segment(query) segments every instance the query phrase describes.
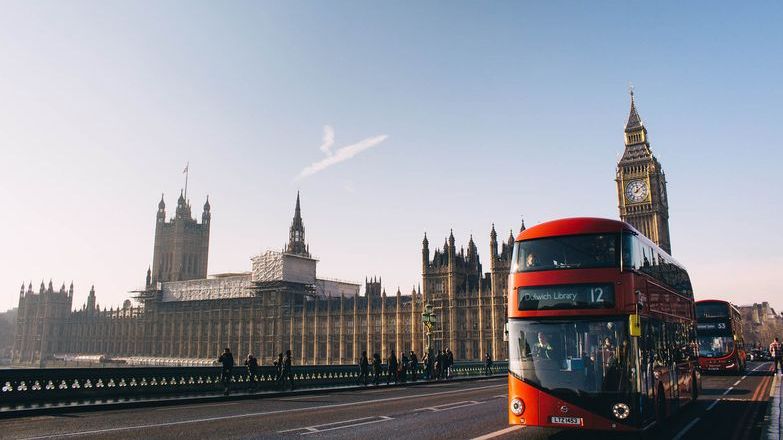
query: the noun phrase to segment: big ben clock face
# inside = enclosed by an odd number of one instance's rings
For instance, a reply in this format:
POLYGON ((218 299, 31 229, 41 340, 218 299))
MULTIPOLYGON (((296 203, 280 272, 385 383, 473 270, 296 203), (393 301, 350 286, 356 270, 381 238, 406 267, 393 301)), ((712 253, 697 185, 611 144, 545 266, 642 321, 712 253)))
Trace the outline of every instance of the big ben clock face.
POLYGON ((626 198, 633 203, 638 203, 644 201, 647 197, 649 191, 646 184, 643 180, 631 180, 627 185, 625 191, 626 198))

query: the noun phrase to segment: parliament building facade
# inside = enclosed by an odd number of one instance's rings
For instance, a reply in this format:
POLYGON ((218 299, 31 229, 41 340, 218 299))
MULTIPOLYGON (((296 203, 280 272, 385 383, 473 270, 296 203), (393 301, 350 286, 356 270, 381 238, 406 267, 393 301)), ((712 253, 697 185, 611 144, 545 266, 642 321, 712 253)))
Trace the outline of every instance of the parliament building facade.
POLYGON ((81 309, 73 310, 73 286, 54 288, 51 281, 34 292, 32 284, 22 285, 12 361, 20 365, 47 365, 53 360, 110 358, 131 363, 177 364, 208 364, 227 346, 241 359, 252 353, 265 365, 274 361, 279 353, 291 350, 297 364, 356 364, 362 351, 387 357, 392 351, 416 351, 420 356, 428 341, 420 318, 426 303, 432 304, 440 322, 431 337, 432 349, 450 348, 460 360, 480 360, 487 351, 497 360, 507 357, 503 336, 506 315, 505 290, 513 237, 499 251, 494 226, 491 235, 491 272, 484 275, 472 237, 467 250, 457 250, 453 235, 431 257, 426 237, 422 249, 423 285, 404 296, 400 291, 388 296, 379 279, 365 279, 364 295, 360 295, 360 284, 316 277, 316 261, 309 252, 298 194, 287 245, 280 251, 267 251, 253 258, 251 271, 206 276, 211 212, 209 200, 205 204, 200 223, 192 218, 190 204, 180 195, 173 220, 167 220, 164 199, 158 205, 152 266, 148 269, 144 288, 118 308, 100 308, 93 287, 81 309))

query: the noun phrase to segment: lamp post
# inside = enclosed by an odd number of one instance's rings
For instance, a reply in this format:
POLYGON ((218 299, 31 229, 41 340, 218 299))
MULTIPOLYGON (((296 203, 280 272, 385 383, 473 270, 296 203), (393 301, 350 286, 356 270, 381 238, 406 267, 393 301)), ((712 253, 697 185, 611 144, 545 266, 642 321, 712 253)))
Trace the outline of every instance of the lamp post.
POLYGON ((426 329, 427 342, 427 346, 426 350, 428 354, 431 347, 431 335, 432 329, 436 323, 436 315, 433 311, 433 306, 427 303, 424 307, 424 311, 422 314, 422 322, 426 329))

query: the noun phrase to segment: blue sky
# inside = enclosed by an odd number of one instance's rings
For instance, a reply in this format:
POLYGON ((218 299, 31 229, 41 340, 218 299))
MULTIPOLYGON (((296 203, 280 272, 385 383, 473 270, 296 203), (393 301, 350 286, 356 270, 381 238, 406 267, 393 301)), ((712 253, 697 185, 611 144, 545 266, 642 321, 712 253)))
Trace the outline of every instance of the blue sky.
POLYGON ((423 232, 439 247, 452 227, 460 245, 473 235, 488 270, 488 234, 493 221, 499 231, 517 229, 522 215, 528 225, 570 215, 617 217, 615 164, 623 148, 623 128, 628 112, 628 81, 635 85, 638 108, 668 179, 673 254, 689 268, 698 296, 726 298, 741 304, 764 300, 783 308, 776 273, 781 266, 780 193, 781 56, 783 7, 778 1, 748 5, 699 2, 330 2, 5 2, 0 20, 0 202, 7 213, 0 218, 0 310, 16 304, 20 282, 74 282, 79 306, 94 282, 100 304, 117 305, 142 283, 151 258, 156 205, 163 191, 171 213, 183 182, 182 167, 190 162, 189 194, 197 216, 208 193, 213 213, 209 273, 249 270, 251 255, 285 244, 297 190, 301 190, 307 236, 321 275, 359 281, 366 276, 382 276, 387 290, 407 292, 420 281, 420 248, 423 232), (320 149, 326 124, 334 129, 333 151, 372 138, 387 137, 346 160, 299 179, 304 168, 327 157, 320 149))

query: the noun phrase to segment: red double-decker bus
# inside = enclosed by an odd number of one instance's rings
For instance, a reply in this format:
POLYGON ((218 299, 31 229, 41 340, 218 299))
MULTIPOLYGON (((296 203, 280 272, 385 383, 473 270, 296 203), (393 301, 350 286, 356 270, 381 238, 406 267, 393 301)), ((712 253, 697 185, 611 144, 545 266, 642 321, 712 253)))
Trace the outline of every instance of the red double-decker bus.
POLYGON ((628 224, 620 221, 594 218, 570 218, 544 223, 520 232, 515 244, 509 283, 508 317, 509 361, 509 423, 533 426, 618 431, 647 430, 698 396, 700 386, 693 293, 687 271, 671 257, 628 224))
POLYGON ((744 371, 746 367, 746 355, 742 333, 742 320, 740 311, 731 303, 720 300, 703 300, 697 302, 695 307, 696 313, 699 350, 699 362, 703 371, 712 372, 734 372, 738 373, 744 371))

